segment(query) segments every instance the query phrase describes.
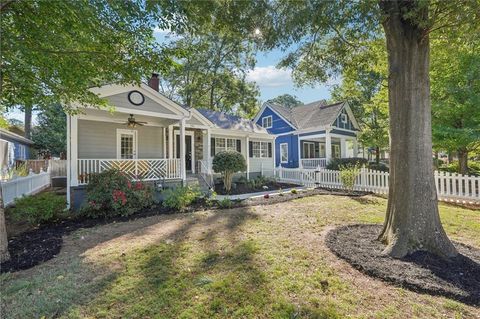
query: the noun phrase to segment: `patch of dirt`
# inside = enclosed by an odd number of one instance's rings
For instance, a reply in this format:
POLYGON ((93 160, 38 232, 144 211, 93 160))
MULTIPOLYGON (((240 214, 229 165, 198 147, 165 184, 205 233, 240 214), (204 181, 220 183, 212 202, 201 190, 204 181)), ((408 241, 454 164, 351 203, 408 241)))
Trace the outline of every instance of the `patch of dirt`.
POLYGON ((328 233, 326 237, 326 244, 334 254, 350 263, 353 267, 368 275, 417 292, 443 296, 476 306, 480 305, 480 249, 459 243, 454 243, 459 253, 458 256, 449 260, 445 260, 426 252, 418 252, 401 259, 394 259, 381 253, 385 247, 376 237, 381 231, 381 225, 350 225, 336 228, 328 233))
POLYGON ((215 193, 222 195, 235 195, 252 193, 259 192, 271 191, 290 188, 301 187, 300 185, 295 184, 283 183, 273 182, 269 182, 264 185, 268 188, 264 189, 263 187, 255 187, 253 188, 248 185, 244 183, 236 183, 235 189, 233 186, 231 190, 228 194, 225 190, 223 184, 215 184, 215 193))

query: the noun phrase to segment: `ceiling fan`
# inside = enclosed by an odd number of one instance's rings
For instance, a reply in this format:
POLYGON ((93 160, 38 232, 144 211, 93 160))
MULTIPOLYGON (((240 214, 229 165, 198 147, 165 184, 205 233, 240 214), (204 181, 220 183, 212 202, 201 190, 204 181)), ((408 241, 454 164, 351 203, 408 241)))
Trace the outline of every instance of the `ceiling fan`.
POLYGON ((134 114, 130 114, 130 115, 127 120, 128 121, 123 123, 123 124, 130 128, 135 128, 137 126, 143 126, 148 123, 147 122, 137 121, 135 119, 133 115, 134 114))

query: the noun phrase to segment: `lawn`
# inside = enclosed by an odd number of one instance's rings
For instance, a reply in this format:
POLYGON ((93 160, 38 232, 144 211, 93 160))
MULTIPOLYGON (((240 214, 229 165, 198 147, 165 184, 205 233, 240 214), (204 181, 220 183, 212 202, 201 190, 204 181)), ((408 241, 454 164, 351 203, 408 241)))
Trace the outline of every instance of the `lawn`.
MULTIPOLYGON (((1 294, 2 318, 66 317, 72 318, 325 318, 480 318, 480 310, 442 297, 433 297, 394 287, 362 274, 334 256, 324 245, 323 239, 327 231, 335 226, 350 223, 382 223, 386 205, 386 199, 369 196, 357 199, 345 197, 323 195, 299 199, 279 204, 184 214, 156 216, 123 223, 116 223, 77 231, 65 238, 64 247, 55 259, 28 270, 1 276, 1 294)), ((440 203, 441 218, 447 231, 452 239, 480 247, 480 212, 440 203)))

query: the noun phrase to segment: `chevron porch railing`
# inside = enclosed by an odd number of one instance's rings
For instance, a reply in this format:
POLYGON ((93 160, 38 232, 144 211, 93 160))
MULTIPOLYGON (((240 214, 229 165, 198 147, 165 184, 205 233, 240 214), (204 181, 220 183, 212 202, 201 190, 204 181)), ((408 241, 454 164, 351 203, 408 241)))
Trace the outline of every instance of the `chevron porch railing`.
POLYGON ((147 181, 167 179, 181 179, 180 160, 178 159, 79 159, 77 168, 78 170, 78 184, 81 185, 88 184, 90 177, 94 174, 102 172, 111 169, 117 169, 123 172, 133 180, 142 180, 147 181))

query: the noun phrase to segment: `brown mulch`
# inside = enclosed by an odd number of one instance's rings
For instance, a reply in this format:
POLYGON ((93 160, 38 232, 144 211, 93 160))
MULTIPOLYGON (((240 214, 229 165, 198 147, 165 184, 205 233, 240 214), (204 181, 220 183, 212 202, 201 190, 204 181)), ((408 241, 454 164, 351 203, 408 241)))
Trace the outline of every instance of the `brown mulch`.
POLYGON ((426 252, 417 252, 402 259, 397 259, 381 254, 386 246, 378 241, 377 237, 381 230, 382 225, 350 225, 336 228, 328 233, 326 239, 326 244, 334 254, 350 263, 353 267, 368 275, 417 292, 443 296, 476 306, 480 306, 480 249, 478 248, 454 242, 459 253, 457 257, 446 260, 426 252))
POLYGON ((225 191, 223 184, 215 184, 215 192, 220 195, 236 195, 253 193, 258 192, 272 191, 290 188, 303 187, 297 184, 284 183, 274 182, 269 182, 264 185, 268 188, 259 187, 251 188, 248 184, 242 183, 236 183, 235 189, 233 186, 229 193, 225 191))

